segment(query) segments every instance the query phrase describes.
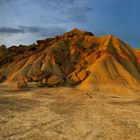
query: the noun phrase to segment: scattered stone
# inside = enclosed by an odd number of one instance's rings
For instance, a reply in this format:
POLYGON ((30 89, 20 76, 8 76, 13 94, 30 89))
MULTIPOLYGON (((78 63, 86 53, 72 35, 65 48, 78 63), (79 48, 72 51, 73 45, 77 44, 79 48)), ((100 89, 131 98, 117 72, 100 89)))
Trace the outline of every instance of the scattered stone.
POLYGON ((17 88, 19 89, 26 88, 27 87, 27 83, 24 81, 17 81, 17 88))
POLYGON ((55 75, 51 75, 47 80, 47 85, 50 86, 54 86, 63 85, 64 84, 64 80, 59 77, 55 75))

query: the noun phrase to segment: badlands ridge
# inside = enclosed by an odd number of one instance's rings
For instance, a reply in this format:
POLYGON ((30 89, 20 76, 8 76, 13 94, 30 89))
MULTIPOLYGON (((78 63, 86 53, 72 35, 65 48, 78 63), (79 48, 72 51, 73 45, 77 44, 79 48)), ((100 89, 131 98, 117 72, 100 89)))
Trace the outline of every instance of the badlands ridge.
POLYGON ((129 92, 124 93, 128 88, 137 91, 140 86, 140 50, 135 49, 125 43, 112 35, 102 36, 95 36, 90 32, 83 31, 76 29, 59 36, 53 38, 49 38, 45 40, 39 40, 34 44, 27 46, 24 45, 14 46, 7 48, 3 45, 0 48, 0 80, 2 83, 21 82, 26 82, 27 84, 31 82, 37 82, 41 86, 46 86, 50 87, 57 86, 76 86, 82 89, 99 90, 104 91, 108 91, 117 93, 122 94, 122 93, 129 94, 129 92))

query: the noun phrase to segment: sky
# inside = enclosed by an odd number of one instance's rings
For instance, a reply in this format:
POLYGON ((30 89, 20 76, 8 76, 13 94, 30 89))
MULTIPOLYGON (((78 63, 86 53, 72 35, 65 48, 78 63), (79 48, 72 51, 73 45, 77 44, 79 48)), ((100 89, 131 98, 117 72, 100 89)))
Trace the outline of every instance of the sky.
POLYGON ((0 44, 4 44, 8 47, 15 45, 25 44, 26 45, 31 44, 36 42, 36 40, 43 39, 57 35, 63 34, 64 32, 72 30, 74 28, 78 28, 82 30, 87 30, 98 36, 112 34, 116 36, 131 46, 136 48, 140 48, 140 0, 0 0, 0 44))

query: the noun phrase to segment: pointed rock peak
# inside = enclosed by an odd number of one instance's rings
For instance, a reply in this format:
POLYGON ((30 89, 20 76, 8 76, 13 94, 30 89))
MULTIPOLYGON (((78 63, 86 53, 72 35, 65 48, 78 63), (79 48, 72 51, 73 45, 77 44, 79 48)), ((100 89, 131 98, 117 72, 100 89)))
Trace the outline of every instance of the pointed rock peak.
POLYGON ((77 28, 74 28, 71 32, 78 34, 84 33, 85 32, 77 28))
POLYGON ((89 35, 93 36, 94 35, 90 32, 81 30, 77 28, 74 28, 74 29, 67 33, 65 34, 69 34, 80 35, 89 35))

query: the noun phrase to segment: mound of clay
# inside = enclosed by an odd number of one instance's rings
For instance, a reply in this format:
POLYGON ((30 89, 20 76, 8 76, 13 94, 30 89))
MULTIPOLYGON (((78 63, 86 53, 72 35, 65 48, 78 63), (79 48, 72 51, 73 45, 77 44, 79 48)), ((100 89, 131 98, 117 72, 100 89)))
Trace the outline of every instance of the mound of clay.
POLYGON ((22 45, 18 46, 13 46, 7 49, 5 46, 0 47, 0 65, 1 63, 0 72, 0 77, 1 81, 18 81, 35 82, 39 82, 51 86, 69 85, 70 86, 78 85, 80 88, 89 89, 103 90, 106 88, 110 90, 117 90, 119 87, 135 89, 138 89, 140 85, 140 51, 133 48, 123 42, 114 36, 110 35, 98 37, 93 35, 91 32, 81 31, 77 29, 73 30, 64 34, 65 35, 58 36, 44 40, 39 40, 34 44, 27 46, 22 45))

